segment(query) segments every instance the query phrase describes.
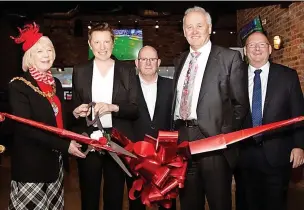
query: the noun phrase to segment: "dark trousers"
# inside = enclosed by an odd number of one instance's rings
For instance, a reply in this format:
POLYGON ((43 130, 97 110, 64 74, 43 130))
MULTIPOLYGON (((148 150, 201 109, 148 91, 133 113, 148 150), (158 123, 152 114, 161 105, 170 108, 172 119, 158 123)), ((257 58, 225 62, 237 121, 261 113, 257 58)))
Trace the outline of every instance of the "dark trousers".
MULTIPOLYGON (((222 150, 200 154, 193 155, 189 161, 188 165, 188 169, 185 182, 185 186, 180 191, 181 210, 200 210, 204 209, 205 203, 205 196, 206 196, 210 210, 232 210, 231 188, 232 176, 232 171, 222 151, 222 150)), ((183 126, 178 129, 179 133, 179 140, 195 140, 204 138, 198 126, 188 127, 183 126)))
MULTIPOLYGON (((133 200, 129 199, 129 210, 146 210, 146 207, 143 203, 142 205, 141 198, 138 196, 141 194, 139 193, 135 195, 137 196, 135 197, 139 197, 136 200, 133 200)), ((128 193, 131 188, 134 180, 135 180, 134 177, 131 177, 127 176, 126 181, 127 186, 128 190, 128 193)), ((172 200, 172 204, 171 208, 167 209, 161 206, 158 207, 159 210, 176 210, 176 199, 172 200)))
POLYGON ((243 199, 245 199, 242 203, 244 209, 238 209, 241 210, 287 210, 287 197, 289 182, 291 174, 291 165, 282 166, 276 167, 272 167, 268 162, 265 156, 262 146, 252 146, 247 151, 245 155, 242 150, 241 157, 243 159, 243 163, 240 170, 241 174, 241 178, 237 182, 241 182, 241 186, 244 193, 243 199), (246 165, 245 161, 248 160, 246 165))
POLYGON ((235 191, 235 200, 236 210, 246 210, 246 204, 245 193, 245 189, 243 185, 242 186, 241 175, 241 168, 237 165, 236 169, 234 171, 234 177, 236 190, 235 191))
POLYGON ((81 195, 81 202, 82 210, 99 210, 100 194, 101 183, 102 177, 102 173, 104 177, 103 199, 104 210, 122 210, 125 178, 125 173, 119 166, 108 154, 102 155, 97 152, 89 152, 86 158, 77 160, 78 164, 79 180, 81 195))

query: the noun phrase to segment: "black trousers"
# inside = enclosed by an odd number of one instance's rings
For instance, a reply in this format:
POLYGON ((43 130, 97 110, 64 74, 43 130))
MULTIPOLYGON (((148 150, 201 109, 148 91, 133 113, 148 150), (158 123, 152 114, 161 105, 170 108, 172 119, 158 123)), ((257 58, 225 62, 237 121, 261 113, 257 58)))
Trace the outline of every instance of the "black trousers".
POLYGON ((239 202, 242 204, 242 209, 238 207, 238 210, 287 210, 287 196, 290 178, 291 178, 291 165, 289 164, 284 166, 274 167, 269 164, 267 160, 262 146, 252 146, 247 151, 246 149, 246 154, 241 154, 240 158, 243 158, 243 161, 248 159, 247 163, 242 163, 240 170, 240 178, 238 180, 237 185, 239 182, 241 186, 240 189, 244 194, 241 198, 245 200, 239 202))
POLYGON ((99 208, 102 173, 104 177, 103 197, 103 210, 121 210, 123 203, 124 186, 125 180, 125 173, 113 159, 108 154, 102 155, 97 152, 89 152, 86 158, 77 160, 78 164, 79 181, 81 194, 81 204, 82 210, 98 210, 99 208))
MULTIPOLYGON (((138 196, 139 197, 135 200, 133 200, 129 199, 129 210, 146 210, 146 206, 141 202, 141 198, 138 196)), ((126 176, 126 182, 128 190, 128 193, 131 188, 134 180, 136 179, 133 177, 126 176)), ((176 210, 176 199, 172 200, 172 204, 171 208, 167 209, 161 206, 158 207, 159 210, 176 210)), ((136 196, 137 198, 137 195, 136 196)))
POLYGON ((238 164, 233 174, 234 176, 236 190, 235 193, 235 200, 236 210, 246 210, 246 206, 245 189, 245 185, 244 187, 241 178, 241 169, 238 164))
MULTIPOLYGON (((191 160, 189 160, 187 173, 184 188, 180 190, 180 194, 181 210, 200 210, 204 209, 205 203, 205 196, 206 196, 210 210, 232 210, 231 188, 232 176, 232 171, 222 151, 214 151, 207 153, 192 155, 191 160)), ((179 133, 179 140, 195 140, 204 138, 198 126, 188 127, 183 126, 178 129, 179 133)))

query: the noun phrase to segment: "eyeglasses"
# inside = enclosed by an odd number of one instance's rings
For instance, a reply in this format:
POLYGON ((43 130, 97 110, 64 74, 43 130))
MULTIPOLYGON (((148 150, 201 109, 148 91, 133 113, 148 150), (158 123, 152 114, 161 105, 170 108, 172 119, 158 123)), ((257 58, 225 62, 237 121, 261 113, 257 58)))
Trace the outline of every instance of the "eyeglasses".
POLYGON ((147 62, 147 61, 151 62, 155 62, 159 59, 157 58, 139 58, 137 59, 141 62, 147 62))
POLYGON ((270 43, 266 43, 262 42, 263 43, 250 43, 246 45, 248 48, 256 48, 258 46, 260 48, 267 48, 269 44, 270 43))

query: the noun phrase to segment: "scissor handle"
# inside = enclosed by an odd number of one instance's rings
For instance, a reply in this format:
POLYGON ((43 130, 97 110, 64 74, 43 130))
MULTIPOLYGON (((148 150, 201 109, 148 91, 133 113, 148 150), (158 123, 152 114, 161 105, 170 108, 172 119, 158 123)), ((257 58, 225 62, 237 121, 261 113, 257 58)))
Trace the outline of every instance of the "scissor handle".
MULTIPOLYGON (((105 132, 99 117, 99 114, 97 113, 94 118, 94 120, 90 120, 88 116, 86 116, 86 120, 87 124, 88 127, 94 125, 96 123, 99 130, 104 134, 105 134, 105 132)), ((87 105, 92 108, 90 109, 93 110, 93 109, 96 104, 95 102, 91 102, 87 105)))

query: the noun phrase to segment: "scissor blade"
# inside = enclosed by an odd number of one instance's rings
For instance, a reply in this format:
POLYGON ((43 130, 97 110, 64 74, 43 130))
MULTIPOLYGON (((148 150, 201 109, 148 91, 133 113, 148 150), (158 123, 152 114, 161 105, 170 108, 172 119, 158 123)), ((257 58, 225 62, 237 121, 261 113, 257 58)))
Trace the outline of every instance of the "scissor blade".
POLYGON ((122 161, 118 156, 116 153, 112 152, 108 152, 111 156, 122 169, 126 172, 129 177, 132 177, 132 175, 126 167, 122 161))
POLYGON ((137 156, 128 151, 114 142, 112 141, 108 141, 109 146, 116 152, 130 157, 137 158, 137 156))

